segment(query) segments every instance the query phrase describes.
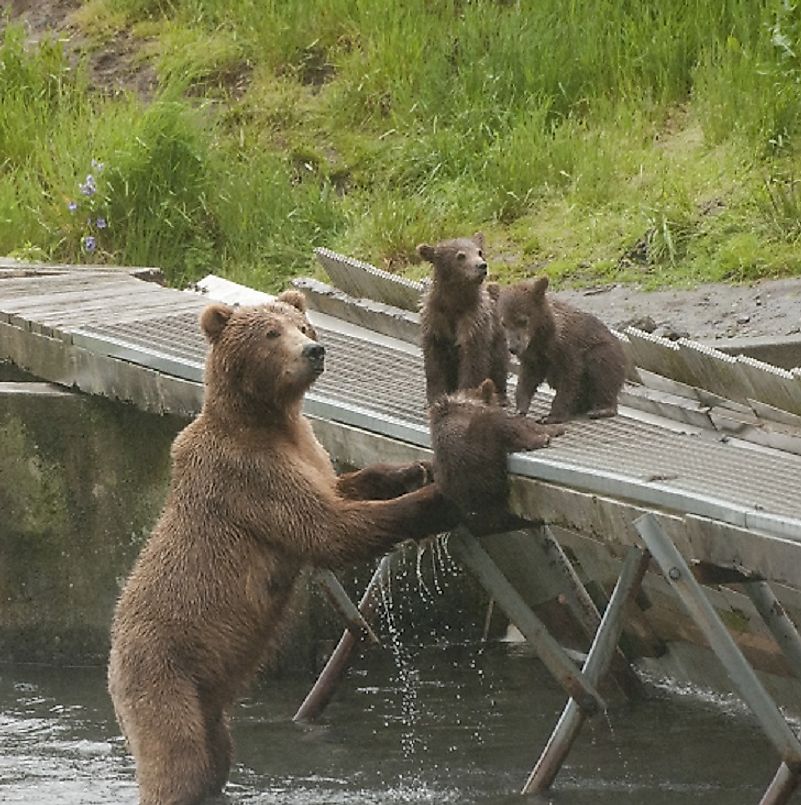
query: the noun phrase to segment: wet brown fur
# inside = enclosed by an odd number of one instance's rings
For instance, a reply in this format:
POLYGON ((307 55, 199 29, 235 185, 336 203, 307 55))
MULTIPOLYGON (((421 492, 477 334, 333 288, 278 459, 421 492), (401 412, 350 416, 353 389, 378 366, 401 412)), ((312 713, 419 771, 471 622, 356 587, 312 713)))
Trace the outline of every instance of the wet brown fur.
POLYGON ((506 397, 509 358, 505 335, 498 316, 496 300, 488 290, 484 280, 487 274, 487 265, 483 253, 483 235, 477 234, 472 237, 444 241, 434 246, 422 244, 416 248, 420 256, 433 264, 433 279, 423 298, 421 312, 421 341, 424 359, 427 398, 429 405, 442 394, 465 388, 476 388, 486 377, 492 379, 502 399, 506 397))
POLYGON ((555 394, 546 422, 563 422, 581 413, 593 418, 614 416, 617 412, 617 398, 625 380, 626 358, 618 339, 597 317, 577 309, 546 294, 549 278, 542 277, 501 288, 498 306, 510 349, 520 359, 520 371, 516 393, 516 408, 519 413, 527 413, 534 393, 545 379, 554 390, 555 394))
POLYGON ((464 522, 474 533, 483 534, 508 530, 520 526, 522 522, 507 511, 508 483, 507 457, 512 452, 537 449, 548 445, 552 437, 563 433, 565 427, 541 425, 524 417, 516 416, 501 405, 493 381, 488 378, 477 388, 440 396, 430 408, 429 413, 434 459, 433 463, 434 477, 440 490, 460 511, 464 522))
POLYGON ((211 305, 202 312, 201 325, 212 346, 207 360, 205 400, 201 414, 177 436, 172 448, 172 477, 167 502, 125 585, 114 615, 109 671, 109 688, 117 717, 134 755, 142 805, 190 805, 220 791, 227 780, 232 750, 226 712, 261 665, 275 652, 296 580, 303 565, 338 566, 380 554, 402 540, 435 534, 456 525, 455 512, 439 493, 422 463, 400 468, 378 465, 339 478, 301 411, 303 394, 322 369, 321 357, 307 354, 317 338, 305 315, 303 295, 291 290, 274 302, 254 309, 211 305))

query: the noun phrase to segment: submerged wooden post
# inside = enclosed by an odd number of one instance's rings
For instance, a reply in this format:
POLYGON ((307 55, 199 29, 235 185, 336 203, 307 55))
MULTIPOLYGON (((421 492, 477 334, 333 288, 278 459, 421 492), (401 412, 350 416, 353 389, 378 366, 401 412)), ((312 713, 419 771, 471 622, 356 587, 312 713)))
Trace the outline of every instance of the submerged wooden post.
POLYGON ((594 685, 590 683, 506 578, 475 537, 464 528, 460 528, 451 534, 448 543, 449 552, 468 568, 534 648, 543 663, 553 676, 586 714, 593 714, 605 706, 594 685))
MULTIPOLYGON (((584 676, 593 684, 598 684, 607 670, 614 656, 622 628, 625 605, 638 591, 650 560, 650 554, 632 546, 626 554, 621 572, 597 630, 583 667, 584 676)), ((547 744, 522 790, 522 794, 541 793, 550 787, 564 762, 586 717, 572 698, 567 704, 547 744)))
MULTIPOLYGON (((310 721, 318 717, 329 703, 346 669, 352 652, 361 637, 349 629, 346 629, 315 683, 293 717, 293 721, 310 721)), ((375 596, 383 575, 388 568, 392 557, 388 555, 382 558, 361 598, 358 609, 363 619, 369 618, 375 608, 375 596)))

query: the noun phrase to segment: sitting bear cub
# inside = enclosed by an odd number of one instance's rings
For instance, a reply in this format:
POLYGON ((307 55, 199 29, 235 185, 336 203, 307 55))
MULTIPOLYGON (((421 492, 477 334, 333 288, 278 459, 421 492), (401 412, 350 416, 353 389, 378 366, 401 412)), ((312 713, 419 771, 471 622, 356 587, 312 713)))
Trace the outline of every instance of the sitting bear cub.
POLYGON ((543 277, 500 288, 498 305, 502 324, 506 333, 510 351, 520 359, 520 370, 516 393, 516 407, 519 414, 526 414, 538 386, 546 379, 555 392, 550 411, 544 421, 554 423, 563 422, 578 414, 586 414, 591 418, 611 417, 617 413, 617 398, 625 380, 626 358, 619 340, 598 318, 546 295, 548 277, 543 277))
POLYGON ((472 237, 444 241, 434 246, 422 244, 417 247, 419 255, 434 266, 433 280, 422 301, 421 316, 421 340, 424 362, 427 401, 431 405, 441 394, 478 386, 486 377, 492 379, 500 396, 505 400, 509 362, 508 348, 497 310, 496 298, 490 294, 484 281, 487 275, 487 265, 483 252, 483 236, 479 233, 472 237))
POLYGON ((513 452, 541 448, 549 445, 551 437, 564 433, 564 427, 558 425, 546 426, 513 414, 501 405, 493 381, 487 378, 479 387, 440 396, 429 409, 432 444, 434 453, 433 466, 434 479, 442 494, 459 509, 464 524, 476 535, 506 531, 520 526, 524 523, 507 511, 508 483, 507 456, 513 452))
POLYGON ((324 351, 304 313, 306 301, 298 291, 288 291, 264 306, 234 308, 215 303, 202 312, 200 324, 211 346, 206 362, 204 403, 200 415, 179 434, 173 443, 171 484, 165 506, 124 587, 113 620, 108 680, 116 715, 134 758, 142 805, 191 805, 220 792, 228 778, 232 749, 226 713, 264 661, 276 651, 294 587, 304 564, 332 567, 381 554, 403 540, 437 534, 458 524, 455 508, 442 497, 422 463, 401 467, 378 465, 339 478, 301 409, 304 393, 324 369, 324 351))

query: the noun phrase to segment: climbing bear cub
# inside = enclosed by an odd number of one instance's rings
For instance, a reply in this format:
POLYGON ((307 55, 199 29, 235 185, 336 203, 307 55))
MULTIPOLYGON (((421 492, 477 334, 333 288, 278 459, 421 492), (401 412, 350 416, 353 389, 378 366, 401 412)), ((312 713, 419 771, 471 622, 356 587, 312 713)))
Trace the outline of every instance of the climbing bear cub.
POLYGON ((228 777, 232 748, 226 713, 262 663, 274 653, 302 565, 335 566, 378 555, 405 539, 433 535, 457 525, 456 509, 444 499, 421 463, 400 467, 377 465, 339 478, 301 410, 304 393, 324 369, 324 351, 304 313, 306 301, 298 291, 288 291, 266 306, 234 308, 216 303, 204 309, 200 324, 211 346, 206 365, 204 403, 200 415, 177 436, 172 448, 171 483, 166 504, 123 589, 114 615, 108 680, 117 717, 134 757, 142 805, 189 805, 221 791, 228 777))
POLYGON ((424 361, 427 401, 431 405, 441 394, 478 386, 486 377, 492 379, 501 398, 505 401, 509 363, 508 348, 497 310, 496 298, 491 295, 484 282, 487 275, 487 265, 483 252, 483 236, 479 233, 472 237, 444 241, 434 246, 422 244, 417 247, 418 255, 434 265, 433 279, 423 298, 421 312, 421 338, 424 361))
POLYGON ((519 357, 520 369, 516 393, 517 413, 527 414, 533 395, 544 379, 556 391, 550 411, 544 421, 554 423, 563 422, 578 414, 587 414, 590 418, 613 417, 617 412, 617 398, 625 380, 626 358, 618 339, 598 318, 547 295, 548 278, 544 276, 500 289, 498 305, 501 320, 511 352, 519 357))
POLYGON ((509 453, 540 448, 548 445, 552 437, 564 433, 564 427, 559 425, 540 425, 532 420, 517 416, 501 406, 493 380, 487 379, 478 387, 440 396, 429 409, 430 426, 434 455, 433 468, 435 481, 442 494, 459 509, 464 523, 477 535, 505 531, 521 526, 522 522, 507 511, 508 484, 507 457, 509 453))

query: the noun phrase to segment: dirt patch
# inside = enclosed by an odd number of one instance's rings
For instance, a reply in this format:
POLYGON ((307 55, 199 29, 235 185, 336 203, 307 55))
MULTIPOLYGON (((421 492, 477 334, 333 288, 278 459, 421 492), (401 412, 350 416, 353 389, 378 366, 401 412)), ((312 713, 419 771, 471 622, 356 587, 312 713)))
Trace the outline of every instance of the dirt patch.
POLYGON ((157 86, 157 80, 153 69, 148 65, 137 62, 135 58, 139 43, 132 38, 128 32, 122 32, 105 44, 101 50, 94 50, 70 17, 81 5, 81 0, 11 0, 11 19, 24 25, 28 34, 28 39, 33 45, 48 37, 56 37, 61 41, 70 60, 76 64, 81 58, 87 60, 91 85, 95 91, 105 94, 116 94, 127 90, 146 98, 152 96, 157 86))
POLYGON ((640 291, 636 286, 617 285, 608 287, 559 292, 558 296, 584 310, 594 313, 611 326, 621 329, 631 324, 650 330, 653 323, 655 333, 668 337, 686 336, 702 340, 739 337, 795 335, 801 333, 801 279, 764 280, 750 285, 707 284, 691 290, 640 291))

